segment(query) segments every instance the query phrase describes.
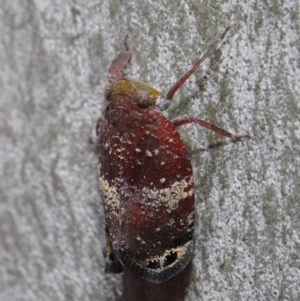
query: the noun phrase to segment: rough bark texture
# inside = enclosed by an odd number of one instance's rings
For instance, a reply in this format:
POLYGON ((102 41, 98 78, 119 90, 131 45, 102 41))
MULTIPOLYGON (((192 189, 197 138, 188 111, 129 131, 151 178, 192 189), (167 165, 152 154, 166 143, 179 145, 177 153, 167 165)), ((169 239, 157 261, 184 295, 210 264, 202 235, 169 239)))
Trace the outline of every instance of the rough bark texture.
POLYGON ((235 0, 231 1, 177 0, 140 1, 104 0, 98 1, 2 0, 0 7, 0 213, 0 300, 44 301, 83 300, 300 300, 300 266, 300 181, 299 177, 300 161, 300 85, 299 2, 271 0, 235 0), (107 82, 106 73, 111 60, 123 47, 122 41, 125 34, 130 32, 134 53, 133 77, 150 84, 164 93, 224 29, 230 21, 234 26, 222 44, 176 96, 169 112, 171 119, 182 114, 205 119, 236 133, 252 132, 254 139, 240 143, 233 143, 195 125, 182 126, 180 131, 189 151, 194 169, 196 188, 195 248, 192 263, 185 271, 167 283, 151 284, 137 278, 127 271, 122 275, 105 275, 102 252, 104 237, 104 215, 97 187, 97 158, 88 138, 105 106, 104 89, 107 82))

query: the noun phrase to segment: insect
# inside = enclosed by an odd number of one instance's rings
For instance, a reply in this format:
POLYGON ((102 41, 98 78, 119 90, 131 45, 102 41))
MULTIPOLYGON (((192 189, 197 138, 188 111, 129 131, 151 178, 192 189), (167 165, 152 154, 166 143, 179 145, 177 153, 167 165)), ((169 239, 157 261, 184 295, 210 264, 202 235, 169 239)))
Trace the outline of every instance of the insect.
POLYGON ((193 179, 192 167, 185 147, 176 128, 189 123, 196 123, 233 140, 240 140, 244 138, 251 138, 249 134, 239 136, 230 133, 214 125, 199 119, 183 116, 170 120, 160 113, 168 108, 175 93, 224 38, 232 25, 228 25, 224 32, 209 48, 190 70, 185 73, 169 90, 164 100, 156 104, 156 100, 160 93, 156 90, 147 85, 120 75, 125 65, 131 61, 132 53, 128 43, 128 38, 125 38, 126 52, 122 53, 113 60, 108 72, 108 77, 110 84, 105 93, 106 98, 109 102, 102 116, 98 121, 96 126, 97 138, 97 147, 99 151, 99 163, 98 167, 100 191, 102 195, 106 220, 106 238, 105 255, 106 261, 105 272, 119 273, 125 267, 137 275, 151 282, 164 282, 184 269, 190 261, 193 247, 194 184, 193 179))

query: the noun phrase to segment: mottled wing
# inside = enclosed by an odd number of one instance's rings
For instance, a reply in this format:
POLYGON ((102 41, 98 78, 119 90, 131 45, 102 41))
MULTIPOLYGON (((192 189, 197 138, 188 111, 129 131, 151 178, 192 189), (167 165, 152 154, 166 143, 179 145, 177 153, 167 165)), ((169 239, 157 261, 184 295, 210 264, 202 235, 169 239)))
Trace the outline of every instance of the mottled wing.
POLYGON ((185 268, 191 258, 193 233, 194 187, 191 164, 184 145, 178 133, 170 121, 159 112, 151 108, 140 109, 127 96, 118 96, 109 104, 103 116, 98 122, 97 131, 100 137, 99 144, 99 183, 103 198, 106 217, 106 222, 113 251, 127 268, 139 276, 153 282, 161 282, 167 280, 185 268))

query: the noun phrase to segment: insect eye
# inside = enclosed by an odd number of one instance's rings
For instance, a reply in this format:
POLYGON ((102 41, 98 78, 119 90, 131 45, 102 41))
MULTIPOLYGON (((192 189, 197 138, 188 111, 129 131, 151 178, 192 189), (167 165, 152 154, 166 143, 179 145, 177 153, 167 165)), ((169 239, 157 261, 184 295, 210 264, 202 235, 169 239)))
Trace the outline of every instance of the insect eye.
POLYGON ((144 107, 149 107, 147 106, 151 105, 150 103, 150 93, 148 91, 144 90, 137 90, 134 96, 135 100, 139 106, 144 107))

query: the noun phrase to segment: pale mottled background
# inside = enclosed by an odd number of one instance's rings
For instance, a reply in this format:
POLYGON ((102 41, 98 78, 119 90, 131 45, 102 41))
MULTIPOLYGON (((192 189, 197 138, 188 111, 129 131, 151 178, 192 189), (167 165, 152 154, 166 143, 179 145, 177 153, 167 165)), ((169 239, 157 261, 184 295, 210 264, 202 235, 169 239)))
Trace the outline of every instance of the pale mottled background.
POLYGON ((0 237, 0 301, 125 300, 300 300, 300 181, 299 177, 300 157, 300 83, 300 9, 298 0, 243 0, 223 1, 185 0, 129 1, 119 0, 60 1, 40 0, 1 0, 0 5, 0 237), (105 106, 103 93, 106 82, 106 71, 112 58, 123 48, 122 42, 124 34, 130 31, 134 52, 134 77, 150 84, 164 93, 222 31, 228 22, 235 24, 225 41, 176 96, 169 112, 170 117, 186 114, 205 119, 236 133, 252 132, 253 140, 240 143, 233 143, 208 131, 193 125, 182 127, 180 131, 189 151, 194 168, 196 187, 196 214, 195 249, 192 264, 183 275, 168 284, 149 284, 135 278, 131 274, 112 276, 103 274, 104 261, 102 254, 104 227, 102 207, 98 193, 96 171, 97 157, 87 139, 105 106))

